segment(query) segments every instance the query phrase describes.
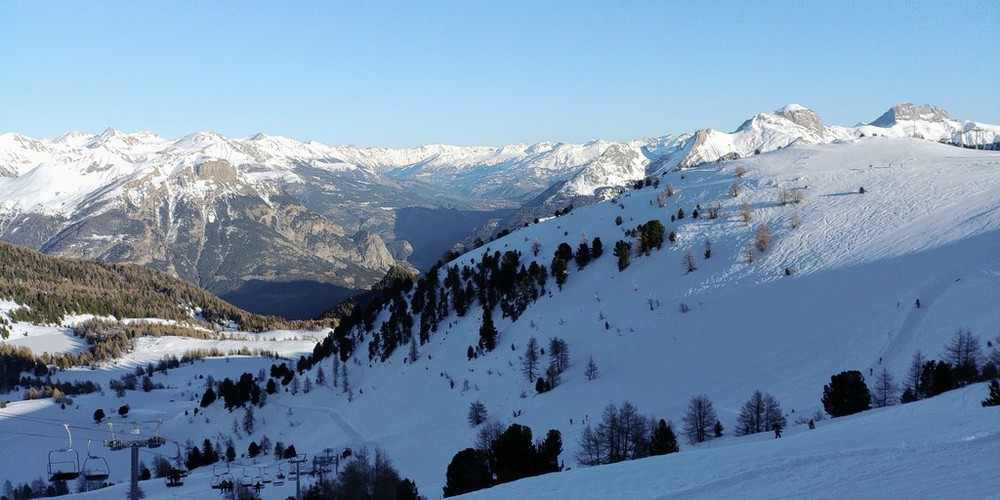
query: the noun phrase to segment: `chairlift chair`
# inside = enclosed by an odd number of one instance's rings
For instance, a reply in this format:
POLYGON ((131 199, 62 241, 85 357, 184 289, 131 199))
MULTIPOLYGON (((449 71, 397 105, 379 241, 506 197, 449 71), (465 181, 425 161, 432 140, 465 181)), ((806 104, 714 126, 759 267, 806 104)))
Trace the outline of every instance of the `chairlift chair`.
POLYGON ((172 467, 165 479, 165 483, 168 488, 175 487, 183 486, 184 482, 183 479, 184 475, 178 468, 172 467))
POLYGON ((87 453, 87 457, 84 461, 82 467, 82 476, 89 481, 104 481, 109 478, 110 470, 108 463, 105 458, 98 456, 94 456, 91 452, 91 440, 88 440, 87 453))
POLYGON ((176 441, 174 443, 177 450, 176 456, 172 459, 174 463, 173 464, 165 479, 165 483, 168 488, 179 487, 184 485, 184 479, 188 472, 184 464, 179 445, 176 441))
POLYGON ((231 488, 235 484, 234 479, 231 474, 220 474, 214 475, 211 481, 211 489, 224 489, 231 488))
POLYGON ((72 449, 72 436, 68 424, 63 424, 68 436, 68 446, 64 448, 53 450, 48 453, 48 463, 47 467, 50 481, 54 482, 72 480, 80 477, 79 453, 72 449))
POLYGON ((176 470, 180 473, 181 477, 186 477, 189 471, 187 470, 185 459, 181 452, 179 444, 175 440, 174 443, 177 451, 175 456, 172 459, 173 464, 172 465, 171 470, 176 470))

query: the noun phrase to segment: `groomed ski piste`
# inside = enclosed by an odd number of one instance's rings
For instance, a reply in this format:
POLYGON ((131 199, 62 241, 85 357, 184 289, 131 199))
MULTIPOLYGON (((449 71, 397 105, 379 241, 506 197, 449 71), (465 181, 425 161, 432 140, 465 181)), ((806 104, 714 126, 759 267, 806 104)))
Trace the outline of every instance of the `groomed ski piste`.
MULTIPOLYGON (((331 385, 332 358, 322 362, 328 383, 307 393, 280 392, 255 411, 257 426, 250 436, 240 428, 243 410, 228 411, 218 402, 194 415, 209 375, 218 380, 268 368, 279 360, 234 356, 200 361, 151 377, 167 388, 116 397, 105 383, 148 362, 192 347, 169 339, 143 339, 129 357, 97 370, 78 369, 61 372, 57 378, 101 381, 105 393, 74 397, 65 410, 48 400, 13 401, 0 413, 0 478, 18 484, 46 476, 47 452, 67 445, 62 423, 71 424, 75 447, 84 457, 87 439, 111 465, 110 488, 78 495, 86 499, 125 496, 129 454, 97 448, 95 443, 108 437, 107 425, 93 423, 93 410, 103 408, 111 421, 162 420, 161 434, 172 441, 139 457, 150 467, 153 453, 175 456, 174 443, 231 437, 238 454, 265 435, 312 457, 326 449, 380 447, 427 498, 441 497, 447 465, 455 453, 474 444, 477 430, 465 421, 470 403, 479 399, 497 421, 530 426, 538 439, 551 427, 562 431, 564 471, 470 494, 474 498, 651 498, 720 497, 773 498, 996 497, 998 489, 997 408, 981 408, 987 387, 978 383, 923 401, 818 422, 815 431, 792 423, 821 409, 822 387, 841 370, 861 370, 869 383, 883 366, 904 384, 910 359, 919 348, 928 359, 942 359, 945 344, 958 328, 967 328, 984 344, 1000 334, 1000 155, 913 139, 872 137, 824 145, 791 146, 774 152, 667 173, 659 183, 513 232, 457 259, 460 266, 493 251, 520 250, 523 261, 549 265, 556 246, 601 237, 606 253, 579 271, 573 262, 561 292, 550 277, 548 291, 514 323, 493 313, 500 333, 496 350, 468 361, 465 350, 477 343, 481 312, 476 306, 466 317, 447 317, 413 363, 404 363, 405 345, 384 363, 368 361, 366 343, 347 362, 352 398, 331 385), (584 422, 596 426, 605 405, 630 401, 645 415, 668 419, 678 433, 688 400, 697 394, 707 394, 726 429, 725 436, 694 446, 681 439, 680 453, 607 466, 580 467, 575 459, 584 422), (558 387, 540 396, 521 373, 520 356, 531 335, 544 347, 552 336, 567 340, 571 362, 558 387), (791 424, 780 441, 768 433, 736 438, 733 433, 740 406, 757 388, 777 397, 791 424), (611 249, 626 231, 655 217, 678 236, 619 273, 611 249), (762 221, 772 229, 771 247, 747 262, 745 249, 762 221), (801 189, 802 203, 778 204, 781 190, 801 189), (601 373, 589 382, 583 368, 592 355, 601 373), (661 208, 657 199, 669 181, 677 190, 661 208), (689 248, 697 257, 697 269, 688 273, 683 259, 689 248), (720 217, 708 220, 704 207, 719 200, 720 217), (749 224, 740 215, 744 202, 752 210, 749 224), (703 258, 705 240, 712 241, 712 258, 703 258), (132 408, 125 419, 115 412, 124 403, 132 408), (534 238, 542 244, 538 258, 531 255, 534 238), (734 182, 739 182, 739 196, 729 195, 734 182), (682 207, 687 217, 670 222, 682 207)), ((167 488, 162 479, 140 483, 148 498, 215 498, 219 492, 210 487, 219 470, 194 469, 180 488, 167 488)), ((229 468, 235 478, 290 469, 269 457, 238 458, 229 468)), ((259 342, 294 360, 313 347, 264 334, 259 342)), ((261 490, 262 498, 284 498, 295 493, 293 481, 261 490)), ((298 377, 316 380, 317 367, 298 377)))

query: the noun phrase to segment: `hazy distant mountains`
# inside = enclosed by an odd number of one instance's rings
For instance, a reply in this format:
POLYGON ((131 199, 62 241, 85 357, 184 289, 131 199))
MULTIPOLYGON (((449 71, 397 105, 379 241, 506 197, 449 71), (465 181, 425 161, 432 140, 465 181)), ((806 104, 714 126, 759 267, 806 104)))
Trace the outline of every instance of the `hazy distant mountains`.
POLYGON ((614 196, 620 189, 648 175, 778 149, 794 143, 827 143, 866 135, 907 136, 968 146, 993 147, 1000 143, 999 126, 954 120, 941 108, 900 104, 867 126, 826 127, 814 112, 797 104, 754 116, 730 134, 709 129, 686 134, 622 142, 596 141, 584 144, 544 143, 491 147, 425 146, 409 149, 338 147, 259 134, 249 138, 229 138, 207 131, 172 140, 147 132, 127 133, 109 129, 100 134, 73 132, 54 139, 34 139, 11 133, 0 135, 0 239, 54 254, 107 261, 139 263, 174 274, 255 311, 301 317, 318 313, 353 291, 371 286, 395 262, 427 267, 456 242, 477 235, 485 239, 499 229, 547 215, 570 204, 578 206, 614 196))

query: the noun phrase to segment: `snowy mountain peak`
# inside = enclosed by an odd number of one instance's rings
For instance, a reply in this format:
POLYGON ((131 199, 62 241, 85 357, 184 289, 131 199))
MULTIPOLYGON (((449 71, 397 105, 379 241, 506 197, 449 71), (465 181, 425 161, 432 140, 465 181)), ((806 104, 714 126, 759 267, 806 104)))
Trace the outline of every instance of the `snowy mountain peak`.
POLYGON ((870 124, 881 127, 890 127, 901 121, 913 121, 944 122, 951 119, 948 112, 942 108, 928 104, 918 105, 908 102, 904 102, 892 107, 877 119, 870 124))
POLYGON ((63 144, 71 146, 82 146, 95 139, 96 137, 94 134, 80 131, 71 131, 60 136, 53 141, 55 144, 63 144))
POLYGON ((108 127, 100 134, 92 138, 86 145, 86 147, 93 149, 101 146, 105 144, 110 140, 118 135, 119 135, 119 131, 111 127, 108 127))
POLYGON ((780 109, 775 111, 775 114, 784 118, 796 124, 823 135, 825 128, 819 116, 812 110, 798 104, 792 103, 780 109))

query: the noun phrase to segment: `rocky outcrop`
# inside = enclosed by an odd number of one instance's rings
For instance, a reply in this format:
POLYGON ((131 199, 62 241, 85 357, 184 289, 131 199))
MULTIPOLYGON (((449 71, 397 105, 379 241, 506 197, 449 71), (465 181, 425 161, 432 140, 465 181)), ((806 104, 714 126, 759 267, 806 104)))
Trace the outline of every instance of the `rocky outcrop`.
POLYGON ((236 180, 238 174, 237 169, 225 160, 208 160, 196 166, 195 171, 199 178, 205 180, 213 180, 219 182, 231 182, 236 180))
POLYGON ((784 118, 798 125, 813 131, 820 135, 825 134, 825 127, 817 114, 812 110, 802 106, 794 104, 790 104, 774 112, 775 114, 784 118))
POLYGON ((877 119, 870 124, 881 127, 890 127, 900 121, 914 121, 943 122, 950 119, 948 112, 941 108, 930 104, 916 105, 912 103, 906 102, 892 107, 877 119))
POLYGON ((359 264, 367 268, 372 269, 387 270, 395 264, 395 260, 380 237, 374 233, 366 231, 361 231, 353 239, 357 246, 358 255, 360 255, 359 264))

